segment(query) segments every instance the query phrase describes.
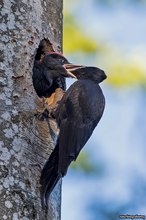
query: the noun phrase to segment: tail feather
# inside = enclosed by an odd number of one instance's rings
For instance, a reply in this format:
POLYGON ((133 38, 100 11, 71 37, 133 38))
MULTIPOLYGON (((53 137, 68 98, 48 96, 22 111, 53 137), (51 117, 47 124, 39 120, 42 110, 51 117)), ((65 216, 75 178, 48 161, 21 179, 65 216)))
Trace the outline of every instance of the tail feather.
POLYGON ((45 165, 42 171, 40 179, 41 189, 41 198, 42 206, 45 210, 47 207, 47 202, 50 195, 57 183, 61 177, 62 176, 58 173, 58 169, 59 151, 59 145, 57 144, 55 148, 49 158, 45 164, 45 165))

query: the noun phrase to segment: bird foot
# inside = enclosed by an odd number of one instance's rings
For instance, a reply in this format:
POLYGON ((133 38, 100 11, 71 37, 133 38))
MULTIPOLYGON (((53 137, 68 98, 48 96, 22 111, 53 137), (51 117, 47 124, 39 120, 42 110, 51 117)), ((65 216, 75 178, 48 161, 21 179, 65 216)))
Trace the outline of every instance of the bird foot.
POLYGON ((52 106, 48 106, 48 108, 46 108, 48 112, 48 117, 51 118, 55 119, 56 117, 56 110, 58 106, 58 104, 52 106))
POLYGON ((40 111, 42 112, 38 111, 34 114, 37 119, 41 121, 43 121, 49 118, 51 119, 55 119, 55 115, 56 109, 55 107, 50 109, 46 108, 42 111, 40 111))
POLYGON ((48 114, 49 116, 49 113, 47 109, 42 110, 44 111, 38 111, 34 114, 37 119, 41 121, 43 121, 48 118, 49 118, 48 114))

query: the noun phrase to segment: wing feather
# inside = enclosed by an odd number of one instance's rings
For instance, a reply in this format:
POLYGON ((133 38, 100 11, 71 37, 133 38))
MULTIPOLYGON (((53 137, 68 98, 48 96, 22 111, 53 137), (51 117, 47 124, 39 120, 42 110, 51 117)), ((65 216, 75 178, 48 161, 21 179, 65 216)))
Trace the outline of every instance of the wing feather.
MULTIPOLYGON (((64 176, 66 173, 68 167, 72 161, 76 159, 79 153, 90 137, 94 129, 98 123, 103 113, 105 102, 104 97, 100 88, 97 84, 96 87, 96 96, 89 99, 88 94, 89 92, 82 88, 82 83, 78 81, 74 83, 66 93, 61 101, 58 113, 58 122, 60 127, 59 142, 59 156, 58 171, 64 176)), ((86 87, 87 89, 87 84, 86 87)))

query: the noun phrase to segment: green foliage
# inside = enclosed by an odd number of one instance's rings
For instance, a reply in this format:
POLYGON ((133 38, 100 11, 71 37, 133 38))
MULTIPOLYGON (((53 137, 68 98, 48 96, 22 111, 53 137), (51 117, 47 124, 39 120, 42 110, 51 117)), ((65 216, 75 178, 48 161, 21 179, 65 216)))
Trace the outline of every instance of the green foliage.
POLYGON ((64 52, 67 53, 83 52, 84 53, 95 53, 95 52, 103 50, 102 45, 98 44, 92 39, 86 35, 80 26, 77 25, 72 16, 65 13, 64 17, 64 21, 63 38, 63 44, 64 52))
POLYGON ((144 70, 139 66, 135 63, 126 63, 122 62, 120 63, 116 62, 112 64, 114 65, 109 69, 108 83, 109 83, 115 86, 119 86, 134 85, 142 85, 146 83, 146 75, 144 70))
MULTIPOLYGON (((97 56, 97 66, 103 64, 103 69, 105 69, 108 77, 106 82, 114 86, 120 87, 121 86, 142 85, 146 85, 146 73, 145 63, 138 62, 138 60, 141 60, 141 55, 134 60, 132 60, 133 53, 126 59, 125 54, 118 52, 120 51, 115 50, 114 45, 109 48, 106 44, 102 43, 97 39, 96 41, 87 35, 84 29, 78 25, 76 19, 72 10, 74 4, 78 4, 78 1, 70 0, 66 0, 66 7, 67 5, 64 15, 64 33, 63 44, 64 52, 68 54, 74 54, 80 52, 89 56, 89 53, 97 56)), ((146 0, 124 0, 124 3, 129 3, 127 2, 136 3, 141 2, 146 3, 146 0)), ((113 3, 117 4, 117 1, 113 0, 104 0, 103 3, 113 3)), ((98 2, 101 0, 96 0, 94 1, 98 2)))
POLYGON ((88 152, 89 153, 82 151, 79 155, 75 163, 74 161, 71 165, 71 168, 74 170, 81 171, 86 174, 98 174, 102 173, 103 169, 102 169, 101 165, 97 165, 97 161, 95 164, 92 158, 92 155, 88 152))
POLYGON ((120 53, 120 52, 113 49, 108 53, 104 55, 104 59, 102 56, 103 67, 106 69, 107 77, 108 75, 106 82, 111 85, 114 86, 118 87, 125 86, 132 86, 139 85, 143 86, 146 85, 146 70, 145 61, 146 60, 142 59, 141 54, 137 54, 133 55, 133 53, 132 53, 125 57, 124 54, 120 53))

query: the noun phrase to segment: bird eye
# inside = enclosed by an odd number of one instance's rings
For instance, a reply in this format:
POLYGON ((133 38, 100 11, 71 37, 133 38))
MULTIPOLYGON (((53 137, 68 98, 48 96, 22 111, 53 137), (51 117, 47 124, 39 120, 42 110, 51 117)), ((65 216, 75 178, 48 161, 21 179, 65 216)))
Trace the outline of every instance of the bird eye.
POLYGON ((62 65, 64 62, 64 60, 60 59, 59 60, 62 65))

